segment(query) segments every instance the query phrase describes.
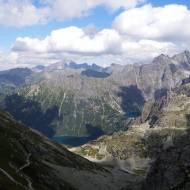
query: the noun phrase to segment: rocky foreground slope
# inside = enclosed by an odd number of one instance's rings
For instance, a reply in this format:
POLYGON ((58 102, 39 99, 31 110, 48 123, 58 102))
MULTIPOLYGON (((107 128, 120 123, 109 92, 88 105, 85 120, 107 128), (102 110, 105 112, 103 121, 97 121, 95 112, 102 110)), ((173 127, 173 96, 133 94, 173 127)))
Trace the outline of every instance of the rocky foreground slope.
POLYGON ((104 168, 68 151, 63 146, 50 141, 45 137, 17 122, 13 120, 11 116, 4 112, 0 111, 0 164, 0 189, 5 190, 82 190, 107 190, 105 189, 114 190, 119 190, 126 186, 129 188, 136 189, 141 179, 131 174, 110 168, 104 168))
POLYGON ((149 190, 150 189, 158 190, 162 189, 177 190, 186 190, 190 189, 190 136, 190 84, 189 78, 183 81, 183 85, 175 89, 169 98, 167 106, 162 109, 163 111, 158 114, 158 118, 155 122, 155 127, 159 127, 163 129, 167 128, 177 131, 174 133, 169 135, 166 140, 163 144, 162 150, 151 167, 146 178, 143 189, 149 190))

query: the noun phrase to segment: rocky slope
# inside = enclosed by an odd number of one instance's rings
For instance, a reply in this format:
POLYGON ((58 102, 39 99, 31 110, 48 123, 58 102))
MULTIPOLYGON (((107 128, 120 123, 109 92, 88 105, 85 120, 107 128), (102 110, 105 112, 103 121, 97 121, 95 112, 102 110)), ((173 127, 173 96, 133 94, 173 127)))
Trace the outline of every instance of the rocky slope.
POLYGON ((144 189, 154 189, 158 190, 167 189, 181 189, 178 187, 184 187, 184 189, 188 189, 189 185, 188 171, 189 153, 189 133, 190 119, 189 115, 190 109, 190 84, 186 78, 183 84, 175 88, 166 96, 159 99, 154 103, 150 103, 151 106, 146 106, 149 108, 144 110, 147 119, 142 124, 142 117, 134 124, 131 127, 128 131, 116 133, 110 136, 104 136, 88 144, 75 148, 71 148, 70 150, 93 161, 103 164, 108 164, 142 176, 147 176, 147 180, 144 189))
POLYGON ((5 94, 11 93, 12 92, 17 88, 21 87, 26 84, 29 80, 32 74, 32 71, 30 69, 26 68, 15 68, 17 69, 12 69, 5 71, 0 71, 0 95, 5 94))
POLYGON ((114 170, 111 168, 103 168, 87 160, 68 151, 63 146, 50 141, 47 138, 28 128, 22 124, 13 120, 11 116, 4 112, 0 111, 0 141, 1 145, 0 150, 0 189, 7 190, 56 190, 65 189, 72 190, 76 189, 81 190, 89 189, 96 190, 104 190, 108 189, 119 190, 126 186, 132 188, 138 188, 138 184, 140 183, 141 179, 135 176, 119 170, 114 170))
POLYGON ((171 129, 165 128, 166 129, 154 128, 150 128, 150 125, 147 123, 139 125, 133 126, 126 132, 121 132, 112 134, 114 135, 100 137, 95 141, 93 141, 80 147, 71 148, 70 150, 92 161, 105 165, 110 165, 117 168, 142 176, 146 176, 147 172, 148 172, 151 165, 163 149, 167 144, 171 137, 182 133, 183 131, 175 129, 171 129))
POLYGON ((188 131, 187 134, 181 135, 177 137, 173 140, 172 146, 169 147, 162 151, 158 158, 156 160, 153 164, 146 178, 146 180, 144 184, 143 190, 147 190, 151 189, 156 190, 186 190, 190 189, 190 168, 189 164, 190 160, 190 135, 188 131))
POLYGON ((155 161, 152 165, 148 174, 145 181, 143 189, 149 189, 160 190, 164 189, 173 190, 188 190, 190 187, 190 172, 189 168, 190 154, 190 145, 189 141, 190 137, 190 119, 189 115, 190 107, 190 84, 187 78, 184 84, 178 88, 176 88, 170 96, 168 104, 159 115, 159 116, 154 125, 157 127, 161 128, 161 130, 167 127, 170 129, 174 129, 178 132, 174 135, 170 135, 166 142, 162 151, 158 156, 155 161))

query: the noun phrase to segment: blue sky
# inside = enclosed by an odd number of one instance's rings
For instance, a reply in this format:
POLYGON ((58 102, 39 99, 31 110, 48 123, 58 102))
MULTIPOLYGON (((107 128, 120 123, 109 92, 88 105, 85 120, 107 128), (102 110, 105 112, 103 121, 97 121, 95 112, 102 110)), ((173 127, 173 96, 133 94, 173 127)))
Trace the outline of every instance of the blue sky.
POLYGON ((35 37, 43 37, 51 33, 51 31, 57 29, 66 27, 70 26, 85 27, 91 24, 94 24, 99 30, 105 28, 109 28, 112 26, 112 22, 115 17, 120 11, 110 12, 104 7, 100 6, 90 11, 90 12, 87 16, 83 16, 79 18, 72 18, 67 20, 61 21, 51 21, 51 22, 47 24, 43 24, 27 27, 29 26, 20 28, 14 27, 0 26, 0 38, 1 46, 7 51, 10 47, 11 43, 13 43, 18 36, 22 37, 26 36, 35 37))
POLYGON ((43 37, 51 33, 51 31, 57 29, 70 26, 84 27, 88 25, 92 24, 96 25, 97 29, 108 28, 110 28, 112 24, 113 18, 117 15, 119 11, 115 13, 111 13, 108 11, 103 7, 99 7, 92 10, 91 10, 88 16, 84 16, 81 18, 74 18, 63 21, 51 21, 50 23, 46 24, 39 25, 19 28, 15 27, 0 26, 0 38, 1 46, 6 50, 8 50, 12 42, 13 44, 17 36, 23 37, 25 36, 36 37, 43 37))
POLYGON ((17 65, 27 61, 29 65, 36 61, 40 63, 58 61, 65 58, 74 59, 80 62, 86 61, 95 62, 100 62, 104 65, 114 62, 122 63, 126 60, 125 62, 130 63, 147 60, 161 53, 174 54, 189 48, 190 32, 190 28, 188 27, 190 15, 190 3, 186 0, 151 0, 144 2, 144 0, 89 0, 87 4, 85 0, 71 0, 67 2, 63 0, 48 1, 52 3, 42 4, 40 0, 7 0, 0 3, 0 9, 1 13, 0 20, 0 66, 3 61, 12 64, 11 61, 15 59, 17 65), (170 30, 166 27, 171 24, 170 30), (160 7, 159 11, 156 7, 160 7), (74 26, 74 28, 69 27, 74 26))
POLYGON ((189 0, 152 0, 149 2, 156 6, 163 6, 169 4, 181 4, 185 5, 189 7, 190 6, 190 2, 187 1, 189 0))

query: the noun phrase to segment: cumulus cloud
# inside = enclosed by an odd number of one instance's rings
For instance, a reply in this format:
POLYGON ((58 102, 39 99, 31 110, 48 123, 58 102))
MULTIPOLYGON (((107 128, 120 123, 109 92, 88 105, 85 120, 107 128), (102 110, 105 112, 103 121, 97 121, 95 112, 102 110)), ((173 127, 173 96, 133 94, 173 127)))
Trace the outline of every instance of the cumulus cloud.
POLYGON ((0 50, 0 66, 1 70, 4 70, 9 69, 15 67, 19 66, 17 67, 19 67, 20 63, 17 64, 17 62, 18 54, 13 52, 9 53, 1 52, 0 50))
POLYGON ((135 7, 140 4, 144 3, 148 0, 116 0, 118 1, 114 0, 94 0, 100 3, 98 4, 103 4, 109 8, 114 9, 112 10, 116 9, 121 8, 127 9, 130 8, 135 7))
POLYGON ((100 31, 93 30, 93 32, 89 31, 89 27, 85 28, 80 28, 72 26, 70 27, 52 31, 51 34, 43 39, 25 37, 25 38, 18 37, 12 47, 12 52, 18 55, 17 63, 25 65, 25 63, 32 65, 41 64, 48 64, 59 61, 66 60, 64 59, 73 60, 79 62, 94 62, 98 63, 102 65, 108 65, 111 60, 114 62, 115 58, 120 56, 122 52, 122 41, 121 37, 118 32, 112 29, 104 29, 100 31))
POLYGON ((54 1, 49 1, 49 6, 51 7, 53 16, 58 19, 61 20, 68 18, 77 17, 85 14, 86 13, 91 9, 98 6, 104 6, 112 10, 115 10, 121 8, 127 9, 130 8, 137 6, 137 5, 145 2, 147 0, 88 0, 90 1, 82 0, 72 0, 66 1, 60 0, 56 0, 54 1))
POLYGON ((19 27, 28 26, 32 25, 45 23, 54 20, 58 20, 62 21, 66 19, 83 16, 88 13, 88 11, 98 6, 104 6, 114 10, 121 8, 130 8, 135 6, 145 1, 146 0, 88 0, 90 1, 84 0, 46 0, 40 1, 42 0, 37 0, 38 6, 35 5, 33 0, 0 0, 0 25, 13 26, 19 27))
MULTIPOLYGON (((190 11, 186 6, 180 5, 169 5, 162 7, 154 7, 151 5, 146 5, 144 6, 130 9, 125 11, 116 17, 113 23, 113 27, 109 29, 103 29, 98 31, 94 25, 88 25, 87 27, 81 28, 73 26, 52 31, 49 35, 43 38, 18 37, 12 47, 12 53, 14 53, 15 62, 23 64, 27 63, 31 65, 38 64, 51 63, 63 60, 66 58, 81 62, 95 62, 102 65, 107 65, 113 63, 125 64, 143 61, 149 61, 154 57, 162 53, 171 55, 190 48, 190 29, 189 25, 190 21, 190 11)), ((130 2, 129 1, 93 0, 88 4, 83 7, 92 7, 104 4, 112 9, 116 9, 118 7, 125 7, 124 3, 130 2)), ((52 8, 54 5, 48 2, 50 0, 47 0, 45 6, 52 8)), ((134 1, 132 7, 136 3, 141 1, 134 1)), ((68 1, 68 3, 75 2, 74 0, 68 1)))
POLYGON ((92 36, 87 33, 83 29, 72 26, 67 28, 52 31, 51 35, 46 37, 46 38, 41 40, 39 39, 27 38, 29 37, 23 38, 17 38, 15 43, 12 49, 15 51, 21 51, 44 52, 64 52, 76 54, 92 55, 107 54, 115 54, 119 53, 120 50, 121 40, 120 36, 117 31, 110 29, 105 29, 96 33, 96 34, 92 36))
POLYGON ((82 56, 84 61, 89 58, 96 62, 100 60, 100 57, 105 60, 105 56, 109 57, 108 61, 111 62, 111 59, 119 61, 120 64, 126 63, 126 61, 131 62, 150 59, 159 54, 160 53, 165 53, 170 54, 177 51, 178 47, 174 43, 170 42, 161 42, 153 40, 143 39, 137 40, 126 36, 121 34, 114 29, 104 29, 100 31, 97 31, 92 34, 88 30, 72 26, 73 27, 69 27, 53 31, 50 35, 43 39, 33 38, 17 38, 11 50, 22 56, 23 57, 27 57, 28 60, 30 60, 32 56, 35 57, 45 56, 52 59, 60 60, 66 57, 70 57, 78 60, 82 60, 78 57, 82 56))
POLYGON ((139 38, 159 40, 177 41, 181 40, 185 40, 190 37, 190 29, 189 25, 190 21, 190 12, 186 6, 182 5, 177 5, 167 5, 163 7, 152 7, 152 5, 146 5, 142 7, 131 9, 122 13, 116 18, 114 22, 113 27, 121 33, 130 36, 134 38, 139 38))
POLYGON ((32 25, 46 22, 48 18, 49 12, 50 14, 49 8, 38 8, 33 5, 30 0, 4 0, 0 2, 0 25, 13 26, 19 27, 28 26, 32 25))
POLYGON ((174 43, 170 42, 160 42, 152 40, 144 39, 140 39, 142 40, 133 41, 129 40, 123 41, 122 47, 123 53, 123 60, 120 62, 126 63, 125 59, 126 60, 131 63, 140 62, 150 61, 153 58, 159 55, 160 54, 164 54, 171 55, 181 51, 180 47, 176 46, 174 43))

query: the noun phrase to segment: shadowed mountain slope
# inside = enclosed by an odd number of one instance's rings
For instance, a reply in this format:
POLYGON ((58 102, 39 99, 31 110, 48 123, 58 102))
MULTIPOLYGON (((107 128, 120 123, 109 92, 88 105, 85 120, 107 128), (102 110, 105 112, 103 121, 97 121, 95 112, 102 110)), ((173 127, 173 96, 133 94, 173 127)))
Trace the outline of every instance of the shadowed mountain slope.
POLYGON ((139 178, 130 174, 118 170, 114 170, 110 168, 103 168, 87 160, 68 151, 63 146, 50 141, 45 137, 17 122, 13 120, 11 116, 4 112, 0 111, 0 141, 1 145, 0 150, 0 189, 7 190, 58 190, 62 189, 67 190, 72 190, 76 189, 81 190, 89 189, 96 190, 104 190, 109 189, 118 190, 125 186, 134 187, 140 182, 139 178))

